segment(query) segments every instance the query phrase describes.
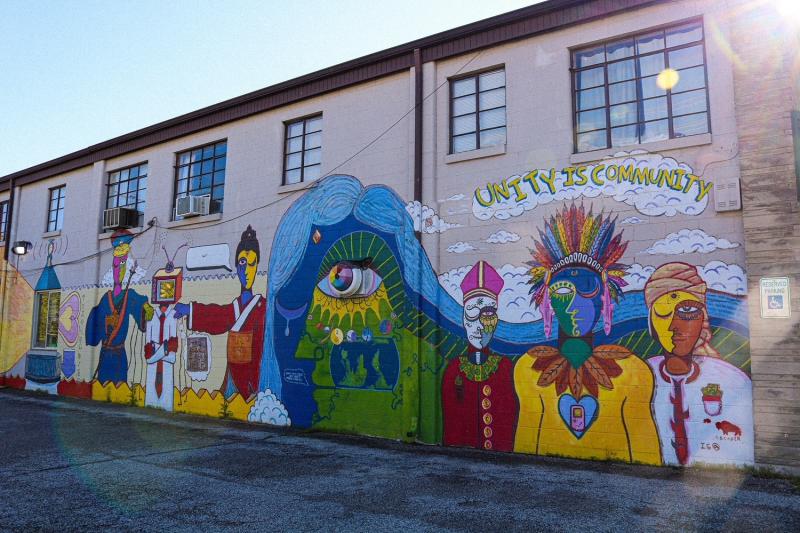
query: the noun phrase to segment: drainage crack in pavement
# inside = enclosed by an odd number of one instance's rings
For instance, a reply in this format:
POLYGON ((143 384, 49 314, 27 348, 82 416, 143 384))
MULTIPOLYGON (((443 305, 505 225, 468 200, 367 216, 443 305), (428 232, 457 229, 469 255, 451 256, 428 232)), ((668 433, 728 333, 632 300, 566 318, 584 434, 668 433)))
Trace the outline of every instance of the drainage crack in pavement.
POLYGON ((220 420, 211 418, 201 420, 181 419, 177 417, 185 416, 197 416, 190 413, 172 413, 151 409, 144 410, 140 408, 135 411, 129 410, 126 405, 121 404, 103 405, 85 405, 60 398, 46 398, 13 396, 0 389, 0 395, 6 396, 9 401, 35 404, 51 407, 58 410, 52 412, 53 415, 65 415, 64 410, 116 418, 147 422, 154 424, 221 434, 236 434, 240 436, 248 435, 247 440, 260 440, 260 438, 249 437, 254 433, 268 433, 268 437, 280 436, 280 432, 270 431, 269 426, 243 427, 219 426, 220 420))
MULTIPOLYGON (((30 475, 47 472, 70 469, 76 467, 90 466, 112 462, 129 460, 134 461, 143 458, 174 453, 201 450, 242 444, 242 442, 234 440, 230 442, 196 446, 194 447, 178 448, 138 454, 128 455, 122 455, 106 454, 107 458, 90 461, 78 462, 72 462, 68 464, 23 471, 14 475, 17 477, 30 475)), ((261 440, 268 440, 274 437, 267 437, 261 440)), ((148 464, 156 464, 143 461, 139 461, 148 464)))

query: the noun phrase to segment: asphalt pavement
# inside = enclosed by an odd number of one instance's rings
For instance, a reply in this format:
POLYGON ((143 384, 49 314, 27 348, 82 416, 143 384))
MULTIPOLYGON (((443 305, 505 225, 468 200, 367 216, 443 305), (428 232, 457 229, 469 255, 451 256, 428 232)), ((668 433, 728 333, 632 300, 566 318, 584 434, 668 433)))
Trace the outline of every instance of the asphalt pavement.
POLYGON ((90 531, 100 529, 151 531, 233 530, 238 531, 576 531, 800 531, 800 492, 790 480, 757 477, 742 471, 661 468, 535 457, 399 443, 385 440, 278 429, 97 402, 54 398, 0 388, 0 530, 90 531))

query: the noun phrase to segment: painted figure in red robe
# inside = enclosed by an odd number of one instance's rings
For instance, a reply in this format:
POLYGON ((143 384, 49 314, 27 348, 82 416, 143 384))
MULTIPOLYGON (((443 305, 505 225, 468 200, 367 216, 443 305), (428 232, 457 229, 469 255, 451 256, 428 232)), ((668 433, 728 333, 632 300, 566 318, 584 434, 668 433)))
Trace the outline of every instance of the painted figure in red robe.
POLYGON ((227 398, 238 392, 246 402, 258 393, 259 375, 265 329, 266 303, 262 295, 253 293, 253 287, 260 258, 260 249, 255 230, 249 225, 242 235, 235 254, 237 275, 241 284, 241 293, 230 303, 226 305, 193 303, 175 305, 180 316, 188 316, 188 326, 190 330, 205 332, 211 334, 220 334, 227 333, 227 372, 221 388, 227 398))
POLYGON ((445 371, 442 384, 442 398, 445 445, 470 447, 503 451, 512 451, 518 414, 518 404, 513 387, 513 365, 510 360, 492 353, 487 347, 498 324, 497 308, 499 295, 504 285, 503 279, 492 266, 480 260, 467 274, 461 284, 463 296, 463 321, 469 344, 468 352, 450 361, 445 371))

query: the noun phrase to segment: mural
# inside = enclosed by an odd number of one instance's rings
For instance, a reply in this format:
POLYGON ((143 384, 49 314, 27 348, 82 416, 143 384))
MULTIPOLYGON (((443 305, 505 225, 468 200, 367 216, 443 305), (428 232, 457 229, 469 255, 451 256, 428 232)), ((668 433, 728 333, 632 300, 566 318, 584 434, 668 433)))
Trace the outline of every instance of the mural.
POLYGON ((707 306, 707 284, 700 276, 695 266, 676 262, 663 265, 654 271, 644 288, 645 298, 649 310, 648 321, 651 335, 658 341, 663 354, 647 359, 656 381, 654 410, 660 434, 664 463, 684 466, 696 462, 750 464, 754 461, 752 406, 752 389, 749 377, 742 371, 723 359, 711 342, 713 338, 707 306))
POLYGON ((237 392, 248 401, 257 393, 264 334, 266 308, 263 296, 252 291, 260 258, 260 248, 255 230, 249 225, 242 235, 235 252, 236 264, 236 274, 241 286, 240 294, 229 304, 179 303, 175 305, 175 318, 188 317, 188 326, 190 330, 199 331, 217 335, 227 332, 227 372, 221 389, 227 398, 237 392))
MULTIPOLYGON (((450 357, 465 352, 466 343, 454 322, 443 328, 436 315, 439 298, 449 298, 455 311, 458 307, 436 282, 436 275, 414 235, 415 226, 403 200, 384 186, 363 187, 354 177, 336 176, 325 179, 293 204, 282 218, 274 239, 270 261, 265 359, 261 369, 261 391, 279 397, 287 409, 293 425, 341 430, 401 439, 416 438, 425 442, 441 442, 441 407, 438 398, 444 360, 440 354, 450 357)), ((433 214, 423 210, 432 221, 426 232, 445 231, 447 224, 433 214)))
POLYGON ((594 165, 562 168, 536 169, 495 182, 474 190, 472 209, 474 216, 482 220, 496 219, 503 220, 519 216, 538 207, 554 202, 581 198, 609 198, 633 207, 643 215, 672 217, 680 214, 697 215, 703 212, 708 204, 713 182, 695 174, 692 168, 673 159, 639 150, 628 153, 621 152, 612 159, 594 165))
POLYGON ((147 323, 144 354, 147 366, 145 392, 145 406, 156 407, 169 411, 173 411, 174 366, 176 362, 179 343, 178 334, 178 314, 175 308, 176 303, 180 300, 182 291, 182 269, 176 267, 163 246, 162 248, 167 256, 167 262, 165 268, 156 272, 152 280, 151 303, 156 305, 152 319, 147 323))
POLYGON ((488 450, 684 466, 701 463, 753 464, 753 424, 745 277, 738 235, 706 209, 714 184, 681 161, 636 151, 589 166, 532 170, 467 191, 448 191, 436 205, 408 201, 384 185, 365 186, 351 175, 325 177, 286 207, 272 235, 266 233, 276 222, 254 215, 239 226, 225 222, 216 229, 117 231, 97 261, 98 280, 76 280, 78 268, 53 262, 53 249, 67 249, 66 241, 37 243, 29 268, 5 268, 2 384, 30 388, 39 374, 47 392, 282 426, 289 425, 488 450), (36 290, 59 293, 55 343, 45 368, 30 347, 36 290), (415 231, 438 245, 436 272, 415 231), (447 220, 436 212, 444 204, 447 220))
POLYGON ((463 298, 463 323, 469 345, 467 353, 449 361, 444 374, 442 386, 442 402, 444 417, 444 435, 443 440, 445 445, 466 446, 512 452, 518 411, 517 401, 513 388, 512 371, 513 365, 509 359, 492 353, 488 348, 498 324, 498 297, 503 287, 503 280, 496 270, 484 261, 479 261, 467 274, 461 283, 463 298))
POLYGON ((615 234, 616 221, 609 216, 596 215, 572 204, 551 218, 540 232, 531 264, 532 302, 541 310, 546 338, 551 336, 553 318, 558 322, 558 346, 535 346, 516 362, 514 373, 514 383, 520 399, 520 420, 515 439, 515 451, 592 458, 607 458, 648 463, 660 463, 659 441, 650 409, 653 392, 653 378, 647 365, 629 350, 619 345, 595 343, 594 327, 601 319, 606 336, 611 333, 615 306, 626 283, 622 278, 626 265, 619 262, 627 247, 621 233, 615 234))
POLYGON ((127 264, 133 234, 126 230, 114 232, 111 238, 113 249, 112 269, 113 273, 113 289, 108 291, 90 312, 87 320, 85 334, 87 344, 93 346, 101 345, 98 365, 96 370, 95 379, 102 384, 109 382, 119 384, 127 381, 128 369, 128 355, 126 349, 126 341, 128 334, 129 322, 132 317, 140 330, 144 332, 147 322, 152 319, 154 311, 147 298, 129 287, 133 276, 137 269, 137 262, 129 272, 127 264))
MULTIPOLYGON (((0 323, 0 376, 0 385, 5 381, 13 386, 24 387, 24 379, 20 379, 18 371, 10 375, 10 371, 22 361, 31 344, 33 319, 34 290, 32 286, 11 261, 6 262, 0 254, 0 268, 2 268, 2 278, 0 282, 3 288, 2 315, 3 319, 0 323)), ((0 247, 1 255, 4 247, 0 247)))

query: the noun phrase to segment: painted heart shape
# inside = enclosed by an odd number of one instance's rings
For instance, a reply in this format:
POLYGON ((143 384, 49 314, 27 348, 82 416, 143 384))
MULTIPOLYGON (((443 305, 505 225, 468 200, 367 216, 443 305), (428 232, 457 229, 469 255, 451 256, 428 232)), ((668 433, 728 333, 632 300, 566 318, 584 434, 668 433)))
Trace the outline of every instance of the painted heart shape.
POLYGON ((599 407, 597 399, 589 395, 582 396, 579 401, 576 398, 568 393, 563 395, 559 399, 558 406, 559 414, 567 427, 573 434, 576 438, 580 439, 588 430, 597 418, 599 407))
POLYGON ((77 292, 72 292, 65 300, 61 306, 59 312, 59 332, 68 346, 74 346, 77 341, 79 333, 80 298, 77 292))

